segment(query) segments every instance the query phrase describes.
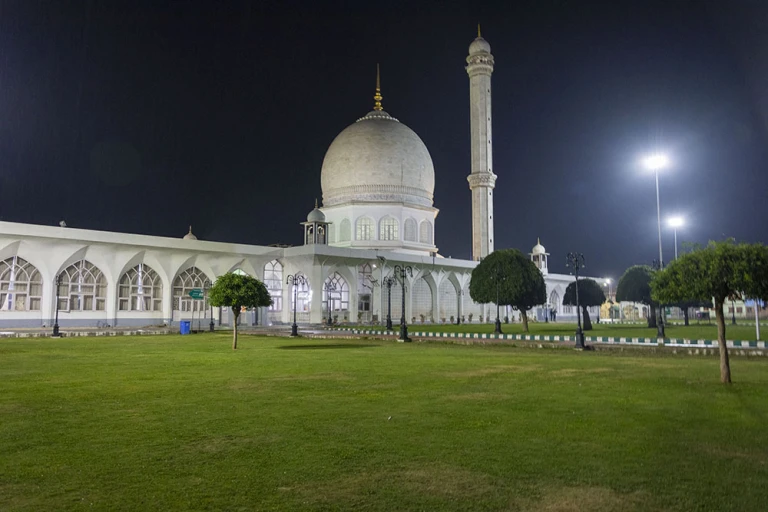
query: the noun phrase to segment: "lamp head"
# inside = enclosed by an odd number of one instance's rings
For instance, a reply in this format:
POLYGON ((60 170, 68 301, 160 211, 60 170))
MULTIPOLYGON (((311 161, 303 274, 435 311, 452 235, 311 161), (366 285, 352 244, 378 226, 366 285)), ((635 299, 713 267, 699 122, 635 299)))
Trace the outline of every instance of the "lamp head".
POLYGON ((684 225, 684 219, 681 217, 672 217, 668 219, 668 223, 670 227, 676 228, 681 227, 684 225))
POLYGON ((669 161, 666 155, 658 153, 646 157, 643 161, 643 164, 648 170, 657 171, 664 168, 668 166, 669 161))

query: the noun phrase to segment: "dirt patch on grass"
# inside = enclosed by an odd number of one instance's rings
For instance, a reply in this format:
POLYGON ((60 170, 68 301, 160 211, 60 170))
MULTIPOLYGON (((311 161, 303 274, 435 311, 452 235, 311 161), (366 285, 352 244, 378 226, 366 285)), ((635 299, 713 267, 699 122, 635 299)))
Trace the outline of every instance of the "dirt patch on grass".
POLYGON ((454 401, 484 401, 497 400, 507 398, 507 395, 500 394, 496 393, 482 392, 475 392, 471 393, 467 393, 450 395, 446 395, 444 398, 445 400, 454 401))
POLYGON ((266 435, 262 436, 216 436, 198 440, 188 443, 184 449, 185 451, 197 453, 216 454, 247 449, 260 445, 271 444, 280 441, 281 437, 277 435, 266 435))
POLYGON ((706 445, 701 448, 701 451, 711 456, 727 459, 737 459, 744 460, 761 465, 768 465, 768 452, 765 450, 757 449, 751 452, 721 448, 716 446, 706 445))
POLYGON ((362 472, 334 481, 314 482, 295 488, 307 501, 328 504, 358 504, 362 505, 374 495, 382 490, 389 489, 400 494, 417 496, 423 495, 456 500, 467 500, 480 499, 495 489, 493 479, 486 474, 472 472, 462 468, 442 466, 432 467, 409 468, 390 471, 362 472))
POLYGON ((591 374, 598 374, 614 372, 615 370, 611 368, 585 368, 581 369, 571 368, 569 369, 564 369, 554 370, 550 372, 550 375, 560 377, 569 377, 578 375, 591 374))
POLYGON ((452 378, 464 378, 481 377, 503 373, 527 373, 541 370, 543 368, 539 365, 505 365, 503 366, 497 366, 482 368, 460 372, 455 372, 446 374, 447 377, 452 378))
POLYGON ((522 509, 533 512, 629 512, 635 510, 646 501, 639 493, 625 494, 620 494, 610 489, 599 487, 565 487, 544 492, 540 500, 520 505, 522 509))

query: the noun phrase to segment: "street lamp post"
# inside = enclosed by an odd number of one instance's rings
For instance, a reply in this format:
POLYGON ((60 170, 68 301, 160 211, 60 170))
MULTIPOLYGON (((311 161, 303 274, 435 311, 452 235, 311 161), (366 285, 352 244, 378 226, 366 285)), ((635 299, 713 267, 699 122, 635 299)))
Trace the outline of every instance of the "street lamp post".
POLYGON ((407 275, 412 276, 412 267, 407 265, 403 266, 399 265, 395 265, 393 270, 396 276, 400 277, 402 288, 402 310, 400 328, 400 335, 397 341, 410 342, 411 340, 408 336, 407 329, 405 303, 405 293, 406 295, 405 280, 407 275))
POLYGON ((677 259, 678 255, 677 232, 677 228, 684 226, 684 219, 681 217, 673 217, 668 219, 668 225, 673 228, 674 234, 675 261, 677 259))
POLYGON ((288 275, 286 283, 294 287, 293 314, 293 323, 291 327, 291 337, 295 337, 298 336, 297 316, 297 309, 298 305, 297 303, 298 285, 306 285, 307 281, 305 276, 302 274, 294 274, 292 275, 288 275))
POLYGON ((60 285, 61 283, 61 275, 57 274, 55 281, 56 288, 56 292, 55 294, 56 298, 55 311, 55 321, 53 327, 53 332, 52 337, 61 337, 59 330, 58 318, 59 312, 60 285))
POLYGON ((392 331, 393 327, 391 317, 391 289, 394 284, 396 284, 396 280, 394 276, 388 276, 383 279, 383 284, 387 289, 387 306, 386 327, 385 327, 387 331, 392 331))
POLYGON ((499 291, 500 281, 504 278, 501 274, 501 270, 498 264, 495 269, 495 277, 494 277, 496 288, 496 311, 495 330, 495 334, 502 334, 501 324, 500 320, 499 309, 499 291))
POLYGON ((208 300, 210 309, 210 316, 209 331, 212 332, 214 331, 213 308, 214 307, 210 304, 209 295, 212 285, 210 281, 206 280, 204 283, 204 289, 206 300, 208 300))
MULTIPOLYGON (((658 305, 657 328, 657 338, 664 338, 665 336, 664 316, 663 311, 662 305, 660 302, 658 305)), ((657 271, 662 270, 662 266, 660 262, 654 259, 652 267, 657 271)))
POLYGON ((736 320, 735 309, 735 302, 732 298, 732 325, 736 325, 737 324, 736 320))
POLYGON ((648 170, 652 170, 655 174, 656 190, 657 215, 658 233, 659 257, 659 261, 662 268, 663 268, 663 259, 662 250, 661 231, 660 208, 659 185, 659 171, 668 165, 668 158, 662 154, 654 154, 644 159, 644 165, 648 170))
POLYGON ((577 330, 575 334, 576 343, 575 346, 576 349, 585 349, 584 340, 584 335, 582 330, 578 288, 578 279, 579 269, 584 267, 584 256, 580 253, 568 252, 566 266, 567 267, 573 268, 575 279, 575 290, 577 314, 577 330))

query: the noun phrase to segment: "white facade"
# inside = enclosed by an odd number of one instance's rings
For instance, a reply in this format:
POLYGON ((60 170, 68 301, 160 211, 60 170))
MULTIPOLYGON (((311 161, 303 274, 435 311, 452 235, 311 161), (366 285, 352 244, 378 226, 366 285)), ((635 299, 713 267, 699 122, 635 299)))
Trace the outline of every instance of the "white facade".
MULTIPOLYGON (((190 231, 182 239, 4 222, 0 222, 0 327, 51 327, 58 308, 60 326, 125 326, 170 325, 183 320, 229 324, 229 311, 210 308, 205 300, 191 299, 190 289, 207 289, 216 278, 228 272, 243 272, 264 282, 275 303, 270 308, 241 314, 241 323, 291 323, 295 309, 297 322, 318 324, 329 318, 342 322, 383 322, 389 308, 394 321, 423 322, 487 321, 492 308, 472 302, 468 293, 471 274, 479 259, 494 251, 492 193, 496 177, 492 167, 490 79, 494 64, 488 43, 479 36, 470 46, 467 70, 470 80, 472 173, 468 177, 473 196, 473 261, 438 257, 434 236, 437 210, 433 205, 435 177, 431 156, 419 136, 383 110, 378 79, 373 110, 341 132, 328 149, 321 170, 323 205, 312 210, 303 224, 304 246, 276 247, 200 241, 190 231), (405 312, 402 305, 402 281, 388 290, 382 285, 397 265, 412 267, 406 282, 405 312), (297 287, 288 286, 288 277, 303 274, 308 284, 297 287)), ((532 257, 545 276, 549 303, 534 311, 532 317, 544 319, 550 306, 567 318, 576 318, 560 303, 571 277, 548 273, 545 249, 538 243, 532 257)))

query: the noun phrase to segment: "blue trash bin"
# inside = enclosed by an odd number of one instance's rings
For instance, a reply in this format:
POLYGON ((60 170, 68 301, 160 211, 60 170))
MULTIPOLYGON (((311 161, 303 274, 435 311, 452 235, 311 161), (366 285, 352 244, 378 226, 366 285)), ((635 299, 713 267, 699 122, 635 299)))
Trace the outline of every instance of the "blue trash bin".
POLYGON ((191 328, 191 322, 189 321, 181 321, 180 324, 180 334, 185 335, 190 334, 191 328))

